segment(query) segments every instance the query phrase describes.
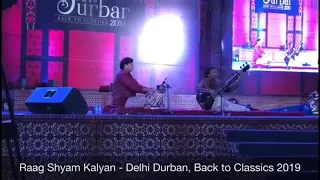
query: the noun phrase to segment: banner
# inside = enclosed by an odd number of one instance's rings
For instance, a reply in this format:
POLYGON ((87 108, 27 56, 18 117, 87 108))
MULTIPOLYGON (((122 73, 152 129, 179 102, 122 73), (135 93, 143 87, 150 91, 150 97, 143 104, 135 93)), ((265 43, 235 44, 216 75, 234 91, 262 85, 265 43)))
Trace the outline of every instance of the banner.
POLYGON ((144 6, 140 0, 71 0, 38 0, 37 11, 37 23, 41 26, 47 26, 51 27, 58 28, 63 26, 63 29, 70 27, 73 29, 85 29, 89 27, 102 27, 106 29, 110 29, 133 28, 132 26, 143 21, 144 17, 144 6))
POLYGON ((256 5, 255 9, 256 13, 281 13, 290 15, 295 16, 299 15, 299 11, 300 3, 302 8, 302 1, 300 0, 255 0, 255 5, 256 5))

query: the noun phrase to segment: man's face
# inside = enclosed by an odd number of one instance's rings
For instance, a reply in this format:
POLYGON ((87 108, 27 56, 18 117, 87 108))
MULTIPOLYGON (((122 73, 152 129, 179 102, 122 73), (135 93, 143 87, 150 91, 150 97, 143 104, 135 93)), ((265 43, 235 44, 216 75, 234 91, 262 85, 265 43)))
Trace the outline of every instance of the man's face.
POLYGON ((262 46, 263 43, 262 40, 261 40, 256 43, 260 46, 262 46))
POLYGON ((124 68, 126 71, 131 72, 133 71, 134 67, 133 63, 132 63, 125 65, 125 68, 124 68))
POLYGON ((215 69, 211 69, 209 74, 208 75, 209 78, 216 78, 218 74, 217 70, 215 69))

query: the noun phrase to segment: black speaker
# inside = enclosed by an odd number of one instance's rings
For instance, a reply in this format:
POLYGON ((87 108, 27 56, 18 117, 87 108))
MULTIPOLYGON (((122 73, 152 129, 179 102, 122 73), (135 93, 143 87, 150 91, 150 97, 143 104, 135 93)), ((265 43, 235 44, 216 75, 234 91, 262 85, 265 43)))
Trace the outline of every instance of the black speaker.
POLYGON ((32 93, 25 103, 30 112, 37 114, 87 114, 88 110, 88 106, 86 101, 78 89, 70 87, 43 87, 39 88, 36 88, 32 93))
POLYGON ((2 0, 2 10, 4 10, 11 7, 12 6, 16 4, 17 4, 17 0, 2 0))

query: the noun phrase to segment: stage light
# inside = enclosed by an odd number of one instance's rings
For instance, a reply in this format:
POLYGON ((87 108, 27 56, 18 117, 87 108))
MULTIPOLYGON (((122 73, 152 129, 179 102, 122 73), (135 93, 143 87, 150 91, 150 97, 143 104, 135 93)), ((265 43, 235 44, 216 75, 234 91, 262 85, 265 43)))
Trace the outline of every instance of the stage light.
POLYGON ((139 56, 143 62, 155 64, 164 64, 173 65, 177 64, 184 50, 185 44, 185 36, 183 24, 182 20, 177 16, 173 14, 164 14, 149 20, 145 25, 143 29, 142 33, 139 39, 138 44, 139 56))

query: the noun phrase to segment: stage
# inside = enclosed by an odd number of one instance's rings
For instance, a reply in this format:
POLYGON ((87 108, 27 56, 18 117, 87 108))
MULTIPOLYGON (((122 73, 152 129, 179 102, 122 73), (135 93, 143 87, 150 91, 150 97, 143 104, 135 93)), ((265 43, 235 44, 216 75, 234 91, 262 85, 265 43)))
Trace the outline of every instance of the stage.
MULTIPOLYGON (((244 149, 257 149, 256 153, 251 155, 261 157, 265 151, 260 149, 270 149, 266 145, 270 141, 273 151, 267 156, 299 157, 306 153, 315 157, 318 152, 318 144, 313 142, 317 140, 318 128, 318 116, 301 116, 301 114, 277 113, 273 116, 243 116, 239 114, 234 116, 194 115, 128 115, 108 114, 68 115, 46 114, 36 115, 21 111, 15 114, 19 132, 21 150, 24 161, 30 164, 48 164, 48 161, 63 164, 93 162, 115 162, 123 164, 129 162, 135 163, 147 161, 169 163, 196 162, 213 161, 217 163, 219 159, 234 161, 236 157, 249 156, 244 149), (309 142, 305 146, 301 138, 309 142), (288 153, 287 149, 296 149, 298 147, 298 151, 292 150, 288 153), (250 132, 255 134, 249 136, 244 134, 250 132), (284 140, 292 143, 281 144, 284 140), (239 137, 243 138, 239 143, 239 137), (297 142, 297 137, 301 139, 297 142), (85 156, 86 160, 81 160, 85 156)), ((88 177, 76 173, 70 174, 51 173, 44 176, 33 173, 27 173, 28 179, 63 179, 72 177, 91 178, 92 174, 88 177)), ((120 176, 141 179, 141 173, 135 174, 120 173, 114 175, 106 173, 96 178, 107 178, 115 179, 120 176)), ((3 112, 3 132, 9 129, 10 120, 8 112, 3 112)), ((8 153, 3 139, 2 144, 2 156, 6 161, 8 153)), ((4 172, 10 172, 8 164, 2 161, 4 172)), ((155 178, 154 173, 143 176, 155 178)), ((225 176, 236 177, 231 174, 221 174, 225 176)), ((188 174, 197 177, 202 174, 188 174)), ((179 174, 180 178, 185 174, 179 174)))
MULTIPOLYGON (((245 96, 229 94, 224 95, 225 99, 234 98, 238 99, 241 104, 249 104, 253 107, 260 110, 265 110, 277 108, 297 105, 302 104, 306 104, 306 97, 294 96, 260 96, 247 95, 245 96)), ((196 95, 172 94, 170 100, 171 98, 170 106, 172 109, 195 110, 199 110, 201 109, 196 100, 196 95)), ((89 107, 93 107, 97 105, 104 107, 110 105, 112 101, 111 93, 103 92, 99 92, 96 90, 81 90, 81 93, 87 102, 89 107)), ((22 111, 28 111, 24 101, 30 96, 33 91, 32 89, 15 89, 11 90, 11 94, 14 101, 15 110, 22 111)), ((143 107, 145 98, 144 94, 138 94, 129 104, 130 107, 143 107)))
MULTIPOLYGON (((267 158, 289 166, 300 163, 302 168, 299 172, 314 171, 319 169, 315 166, 311 168, 297 158, 311 157, 318 165, 318 116, 307 116, 302 112, 271 112, 271 109, 301 105, 307 105, 307 95, 316 89, 318 78, 315 74, 299 73, 287 73, 251 72, 256 71, 318 72, 318 52, 314 42, 316 22, 309 14, 317 14, 314 8, 299 6, 299 16, 283 16, 278 13, 252 13, 257 11, 248 0, 240 2, 224 1, 170 1, 166 0, 152 1, 110 1, 106 0, 92 1, 22 1, 17 5, 5 11, 3 59, 14 106, 20 147, 23 163, 37 167, 54 163, 63 166, 90 163, 100 170, 100 165, 115 164, 124 167, 126 163, 157 162, 165 165, 190 163, 191 167, 197 162, 208 165, 215 164, 229 164, 234 167, 235 162, 250 165, 259 166, 259 173, 245 173, 251 177, 242 177, 242 173, 223 173, 224 178, 210 172, 201 177, 198 173, 173 173, 174 179, 264 179, 250 176, 261 174, 260 164, 271 165, 262 160, 267 158), (257 67, 253 67, 243 77, 238 89, 232 93, 222 95, 226 99, 235 98, 243 105, 249 105, 259 111, 249 112, 225 112, 203 111, 196 100, 195 90, 206 67, 215 67, 220 80, 224 80, 245 62, 252 63, 253 51, 252 46, 258 38, 266 39, 264 59, 269 60, 257 67), (119 69, 130 70, 134 78, 143 86, 156 88, 167 77, 172 88, 169 100, 170 111, 159 109, 148 110, 142 108, 145 104, 145 94, 138 94, 127 103, 129 108, 111 108, 112 97, 110 92, 99 92, 101 86, 106 87, 117 81, 119 69), (31 114, 24 101, 33 93, 33 88, 41 86, 75 87, 80 90, 90 110, 86 115, 68 114, 31 114), (292 65, 288 71, 283 61, 285 53, 279 45, 292 41, 296 43, 303 40, 306 46, 296 58, 297 65, 292 65), (135 70, 125 67, 120 60, 125 57, 133 57, 135 70), (95 113, 95 107, 103 107, 103 113, 95 113), (282 32, 282 26, 268 26, 279 23, 288 27, 282 32), (160 27, 167 27, 167 31, 154 31, 160 27), (16 22, 22 26, 14 26, 11 22, 16 22), (234 34, 232 26, 237 27, 234 34), (260 34, 256 29, 263 29, 260 34), (281 33, 276 33, 280 29, 281 33)), ((110 173, 93 172, 86 176, 81 173, 62 173, 58 171, 51 173, 27 173, 27 180, 92 179, 170 179, 165 172, 148 174, 147 178, 136 177, 144 173, 129 173, 116 169, 122 178, 110 173)), ((82 97, 71 99, 70 94, 58 95, 59 87, 49 87, 50 93, 32 101, 39 104, 34 109, 52 110, 46 103, 75 107, 81 103, 74 102, 82 97)), ((11 180, 7 146, 8 142, 2 139, 2 178, 11 180)), ((12 125, 8 111, 2 112, 2 136, 9 136, 15 133, 16 127, 12 125)), ((292 179, 314 179, 296 177, 301 173, 294 173, 292 179)))
MULTIPOLYGON (((193 154, 195 156, 200 154, 205 155, 211 154, 218 155, 237 155, 237 145, 226 141, 225 129, 250 130, 279 130, 314 131, 318 130, 318 116, 279 116, 235 116, 190 115, 118 115, 112 114, 90 115, 59 115, 51 114, 35 115, 23 112, 16 112, 16 119, 19 129, 22 151, 24 156, 36 155, 41 156, 64 154, 68 156, 73 155, 110 155, 116 152, 125 154, 127 153, 137 156, 150 153, 181 155, 193 154)), ((4 112, 2 116, 3 120, 9 120, 9 114, 4 112)))
MULTIPOLYGON (((142 96, 138 95, 132 103, 133 108, 115 109, 110 109, 103 114, 93 114, 92 108, 87 115, 32 114, 25 109, 24 101, 33 90, 17 90, 13 92, 16 111, 15 115, 19 132, 22 157, 30 163, 48 164, 48 159, 60 162, 60 158, 64 159, 64 164, 76 160, 78 164, 80 157, 88 157, 91 163, 92 157, 100 159, 108 158, 116 158, 119 163, 144 161, 148 158, 157 158, 157 162, 171 163, 173 158, 178 157, 180 162, 187 159, 191 162, 207 160, 216 161, 217 158, 228 157, 232 159, 244 156, 265 156, 298 157, 306 155, 314 157, 318 152, 318 116, 306 116, 301 112, 269 112, 265 111, 243 112, 226 112, 222 113, 200 110, 193 95, 173 95, 172 114, 163 109, 150 110, 134 107, 141 105, 142 96), (254 152, 250 152, 246 149, 258 149, 254 152)), ((301 99, 277 97, 277 100, 259 98, 255 101, 246 97, 241 97, 246 101, 265 109, 270 106, 275 107, 297 104, 301 99), (278 101, 280 104, 273 103, 278 101)), ((101 93, 94 91, 81 91, 90 106, 99 105, 110 105, 110 93, 101 93)), ((51 174, 47 176, 40 176, 28 173, 28 179, 62 179, 71 174, 51 174)), ((8 112, 2 112, 2 133, 10 131, 10 118, 8 112)), ((3 140, 2 143, 2 157, 7 160, 8 152, 3 140)), ((11 172, 7 163, 3 162, 3 168, 5 172, 11 172)), ((154 173, 152 179, 156 179, 154 173)), ((107 175, 109 179, 111 174, 107 175)))
MULTIPOLYGON (((301 99, 290 97, 258 98, 248 96, 238 100, 246 102, 261 109, 262 111, 246 112, 224 112, 223 115, 218 112, 200 110, 199 106, 196 101, 194 95, 172 95, 171 109, 174 115, 170 115, 167 111, 162 109, 154 110, 148 110, 136 107, 142 104, 143 96, 138 95, 131 105, 134 108, 114 109, 104 110, 109 114, 93 114, 91 109, 87 115, 30 114, 24 104, 25 99, 29 96, 32 90, 15 90, 12 92, 14 99, 15 113, 22 143, 22 151, 24 156, 28 156, 34 154, 41 156, 49 153, 70 155, 74 153, 81 155, 101 155, 111 153, 122 152, 126 155, 127 150, 136 155, 143 153, 160 153, 179 154, 183 153, 200 154, 207 153, 219 155, 236 154, 237 150, 235 144, 227 142, 225 138, 224 129, 237 129, 244 130, 248 129, 265 130, 318 130, 318 116, 307 116, 302 112, 271 112, 263 111, 262 109, 273 108, 297 104, 301 104, 301 99), (207 141, 214 142, 215 146, 207 146, 207 141), (126 144, 130 142, 130 147, 126 144), (202 151, 198 152, 199 147, 202 151), (146 143, 151 145, 146 146, 146 143)), ((95 91, 81 91, 89 106, 99 105, 103 107, 109 105, 111 101, 110 93, 102 93, 95 91)), ((10 120, 8 113, 4 112, 2 115, 3 120, 10 120)))

